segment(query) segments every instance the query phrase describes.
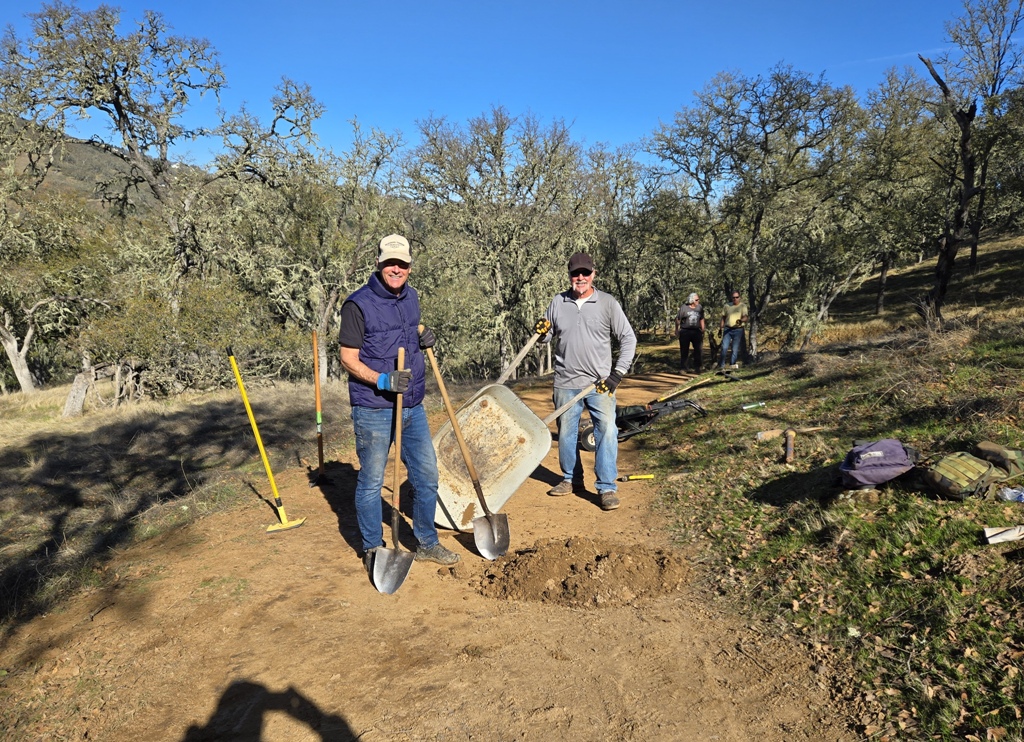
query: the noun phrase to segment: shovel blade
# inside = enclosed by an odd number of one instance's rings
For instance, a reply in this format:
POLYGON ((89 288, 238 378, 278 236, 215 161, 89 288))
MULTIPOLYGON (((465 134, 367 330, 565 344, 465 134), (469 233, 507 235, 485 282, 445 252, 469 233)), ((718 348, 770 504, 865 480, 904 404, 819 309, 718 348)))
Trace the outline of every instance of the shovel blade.
POLYGON ((473 519, 472 523, 473 527, 475 544, 479 553, 488 560, 493 560, 506 554, 510 543, 510 534, 507 514, 491 514, 490 515, 473 519))
POLYGON ((392 594, 400 588, 408 575, 415 557, 412 552, 399 551, 392 549, 380 548, 374 552, 372 575, 374 585, 378 591, 384 594, 392 594))

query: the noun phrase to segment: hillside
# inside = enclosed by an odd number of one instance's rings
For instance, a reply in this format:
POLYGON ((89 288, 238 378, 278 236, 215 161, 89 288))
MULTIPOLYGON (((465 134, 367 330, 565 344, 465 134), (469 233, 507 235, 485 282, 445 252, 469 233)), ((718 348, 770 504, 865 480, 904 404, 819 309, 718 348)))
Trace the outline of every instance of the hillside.
MULTIPOLYGON (((886 315, 876 319, 871 281, 839 304, 813 352, 774 355, 727 378, 710 375, 686 382, 672 374, 678 352, 670 338, 651 338, 644 346, 639 370, 621 386, 618 403, 644 403, 681 388, 709 414, 673 413, 622 445, 620 472, 653 474, 655 479, 622 484, 623 508, 606 514, 594 503, 595 493, 557 500, 543 494, 556 475, 552 452, 505 507, 514 539, 508 556, 491 564, 476 556, 471 535, 445 531, 442 541, 464 557, 456 569, 414 568, 406 585, 391 598, 374 591, 355 553, 351 501, 355 462, 343 386, 323 390, 327 480, 317 483, 311 385, 251 389, 255 412, 289 515, 308 518, 302 528, 268 536, 270 490, 239 398, 231 391, 111 411, 94 410, 73 424, 58 420, 63 390, 0 399, 0 520, 0 586, 8 614, 0 679, 0 725, 12 738, 189 739, 414 739, 491 738, 792 740, 1020 738, 1024 619, 1019 608, 1024 567, 1014 543, 985 546, 981 528, 1024 522, 1019 503, 942 500, 910 477, 869 492, 845 492, 835 484, 835 467, 855 439, 900 438, 930 459, 987 440, 1024 447, 1024 333, 1019 240, 986 244, 978 274, 958 276, 942 331, 920 326, 912 299, 929 282, 930 264, 895 272, 886 315), (757 441, 757 431, 790 426, 823 428, 796 437, 794 460, 785 462, 781 440, 757 441)), ((549 381, 527 378, 513 388, 541 416, 550 408, 549 381)), ((432 430, 445 419, 435 393, 430 408, 432 430)), ((454 387, 457 404, 475 389, 454 387)))

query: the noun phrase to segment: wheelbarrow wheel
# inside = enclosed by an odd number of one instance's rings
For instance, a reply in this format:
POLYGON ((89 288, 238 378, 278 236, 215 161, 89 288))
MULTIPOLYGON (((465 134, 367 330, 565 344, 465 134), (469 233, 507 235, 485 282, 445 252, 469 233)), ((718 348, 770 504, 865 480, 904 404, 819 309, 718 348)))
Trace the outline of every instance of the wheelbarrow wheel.
POLYGON ((596 441, 594 425, 591 423, 580 427, 578 438, 578 444, 580 449, 590 452, 596 451, 596 441))

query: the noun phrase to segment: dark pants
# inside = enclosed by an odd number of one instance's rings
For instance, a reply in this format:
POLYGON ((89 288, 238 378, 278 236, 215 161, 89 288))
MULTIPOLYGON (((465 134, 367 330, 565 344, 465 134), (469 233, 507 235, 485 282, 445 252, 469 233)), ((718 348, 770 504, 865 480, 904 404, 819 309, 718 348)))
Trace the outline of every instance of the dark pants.
POLYGON ((694 363, 694 372, 700 372, 702 367, 702 356, 703 332, 698 328, 682 328, 679 335, 680 355, 680 368, 686 370, 690 347, 692 346, 692 355, 694 363))

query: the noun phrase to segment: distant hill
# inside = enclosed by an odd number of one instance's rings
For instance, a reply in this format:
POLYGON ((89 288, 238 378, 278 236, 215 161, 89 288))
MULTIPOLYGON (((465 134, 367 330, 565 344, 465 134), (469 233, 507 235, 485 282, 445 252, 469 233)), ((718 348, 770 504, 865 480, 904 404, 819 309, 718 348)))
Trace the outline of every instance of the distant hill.
MULTIPOLYGON (((77 194, 91 202, 100 203, 99 185, 104 182, 110 182, 127 173, 128 167, 120 158, 87 140, 68 138, 58 159, 51 168, 43 185, 43 190, 53 190, 77 194)), ((155 200, 149 190, 143 187, 131 194, 131 200, 138 207, 144 210, 155 205, 155 200)), ((186 164, 179 167, 191 167, 186 164)))

